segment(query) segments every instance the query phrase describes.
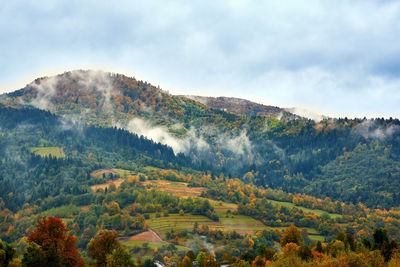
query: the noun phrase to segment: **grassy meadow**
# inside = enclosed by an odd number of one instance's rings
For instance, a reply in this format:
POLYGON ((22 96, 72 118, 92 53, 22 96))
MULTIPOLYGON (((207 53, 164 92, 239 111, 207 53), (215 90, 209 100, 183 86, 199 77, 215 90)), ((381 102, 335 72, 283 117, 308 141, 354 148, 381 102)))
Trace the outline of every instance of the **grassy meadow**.
POLYGON ((60 158, 65 157, 65 155, 61 147, 31 147, 30 150, 33 153, 42 157, 47 157, 51 155, 53 157, 60 158))

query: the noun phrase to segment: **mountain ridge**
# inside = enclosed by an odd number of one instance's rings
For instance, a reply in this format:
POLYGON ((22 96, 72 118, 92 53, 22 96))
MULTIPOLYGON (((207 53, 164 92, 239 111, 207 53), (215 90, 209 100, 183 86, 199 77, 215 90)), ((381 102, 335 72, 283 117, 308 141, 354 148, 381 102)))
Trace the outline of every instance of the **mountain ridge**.
POLYGON ((181 95, 185 97, 192 99, 210 107, 221 110, 236 113, 243 115, 252 116, 257 116, 274 117, 280 119, 286 120, 301 119, 306 119, 293 113, 287 111, 286 109, 275 106, 267 105, 256 103, 246 99, 231 97, 222 96, 218 97, 201 96, 193 95, 181 95))

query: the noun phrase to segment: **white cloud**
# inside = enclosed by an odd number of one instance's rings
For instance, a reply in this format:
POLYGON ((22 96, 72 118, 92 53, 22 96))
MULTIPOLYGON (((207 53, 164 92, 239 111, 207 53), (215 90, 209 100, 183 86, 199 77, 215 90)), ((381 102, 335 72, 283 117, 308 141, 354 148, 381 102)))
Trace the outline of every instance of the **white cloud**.
POLYGON ((369 138, 382 140, 386 138, 390 137, 395 134, 400 133, 400 126, 396 125, 393 125, 381 127, 375 122, 372 120, 366 120, 360 124, 355 128, 355 132, 365 138, 369 138))
POLYGON ((187 133, 185 137, 181 138, 176 137, 169 133, 167 128, 162 126, 154 126, 148 121, 139 118, 135 118, 130 120, 126 127, 130 131, 140 136, 141 135, 156 142, 158 142, 172 147, 175 153, 189 153, 190 150, 194 149, 199 152, 209 149, 209 146, 205 140, 201 137, 197 137, 194 129, 190 129, 187 133))
POLYGON ((160 143, 168 145, 173 148, 174 152, 177 153, 183 152, 187 150, 185 143, 170 134, 167 130, 162 127, 158 126, 153 126, 148 122, 139 118, 135 118, 128 122, 127 129, 130 131, 139 135, 142 135, 147 138, 160 143))
POLYGON ((31 86, 37 90, 37 94, 35 98, 31 100, 31 104, 36 107, 42 109, 48 109, 51 104, 51 99, 56 96, 57 91, 56 89, 58 81, 58 77, 57 76, 54 76, 40 80, 37 84, 36 82, 31 83, 31 86))
MULTIPOLYGON (((200 129, 190 128, 183 137, 179 138, 171 134, 166 127, 152 125, 150 122, 140 118, 131 119, 125 128, 132 132, 169 146, 173 148, 174 153, 183 153, 191 157, 193 161, 204 160, 208 161, 213 160, 218 161, 216 153, 213 147, 209 145, 207 139, 210 138, 214 140, 214 145, 225 154, 225 161, 228 160, 231 167, 237 169, 246 164, 251 164, 257 156, 253 153, 253 145, 245 131, 240 132, 238 135, 231 135, 227 133, 223 133, 214 127, 206 126, 200 129)), ((219 164, 217 161, 215 164, 219 164)))
MULTIPOLYGON (((318 122, 325 118, 327 118, 326 117, 322 115, 317 111, 312 110, 308 108, 296 107, 292 108, 286 108, 285 110, 292 113, 315 121, 316 122, 318 122)), ((279 117, 276 118, 280 119, 279 117)))
POLYGON ((238 156, 246 158, 246 162, 250 162, 253 158, 252 152, 253 148, 252 144, 249 139, 245 131, 242 131, 239 135, 231 137, 226 134, 219 133, 217 140, 217 144, 223 149, 231 151, 233 153, 238 156))

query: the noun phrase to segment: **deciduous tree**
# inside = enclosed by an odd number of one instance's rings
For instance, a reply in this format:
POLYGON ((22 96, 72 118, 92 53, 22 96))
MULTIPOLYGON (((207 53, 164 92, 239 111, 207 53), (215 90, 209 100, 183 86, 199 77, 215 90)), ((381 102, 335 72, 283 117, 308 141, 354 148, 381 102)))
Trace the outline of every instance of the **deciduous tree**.
MULTIPOLYGON (((43 219, 39 219, 35 230, 30 232, 27 239, 28 243, 32 243, 33 242, 39 245, 44 254, 45 260, 45 266, 84 266, 84 262, 75 246, 76 246, 76 238, 66 233, 68 230, 60 218, 56 217, 43 217, 43 219)), ((32 245, 30 248, 31 250, 40 251, 32 245)))
POLYGON ((288 227, 282 237, 280 243, 283 248, 287 243, 294 243, 298 245, 302 245, 303 243, 301 232, 296 226, 292 225, 288 227))
POLYGON ((95 237, 91 239, 88 245, 89 256, 96 260, 95 265, 98 266, 106 266, 107 262, 107 255, 111 254, 115 248, 119 248, 120 244, 117 238, 117 234, 115 231, 107 230, 102 230, 97 233, 95 237))

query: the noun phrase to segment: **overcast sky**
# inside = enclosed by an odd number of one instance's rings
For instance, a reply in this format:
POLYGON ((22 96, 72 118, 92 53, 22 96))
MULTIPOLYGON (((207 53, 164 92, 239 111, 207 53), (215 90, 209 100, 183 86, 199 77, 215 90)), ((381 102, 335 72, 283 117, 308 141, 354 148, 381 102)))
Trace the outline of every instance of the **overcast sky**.
POLYGON ((11 91, 22 87, 36 77, 58 73, 78 68, 99 68, 134 76, 160 86, 174 94, 188 94, 242 97, 261 103, 286 107, 306 107, 327 115, 344 116, 371 116, 400 117, 400 1, 367 0, 335 1, 279 1, 255 0, 149 1, 27 1, 2 1, 0 8, 0 92, 11 91))

